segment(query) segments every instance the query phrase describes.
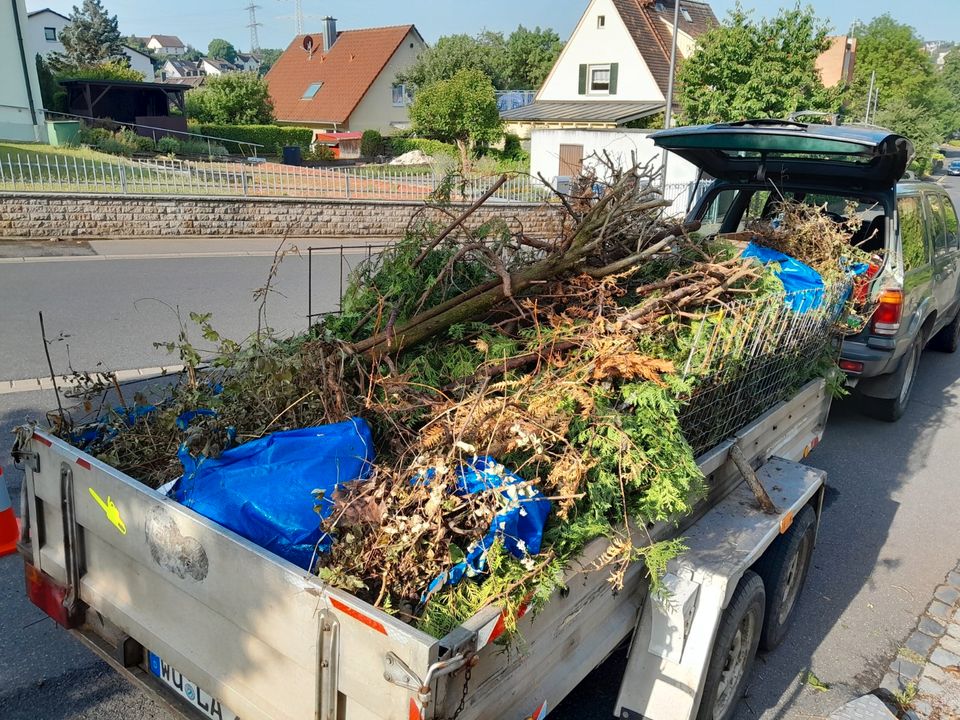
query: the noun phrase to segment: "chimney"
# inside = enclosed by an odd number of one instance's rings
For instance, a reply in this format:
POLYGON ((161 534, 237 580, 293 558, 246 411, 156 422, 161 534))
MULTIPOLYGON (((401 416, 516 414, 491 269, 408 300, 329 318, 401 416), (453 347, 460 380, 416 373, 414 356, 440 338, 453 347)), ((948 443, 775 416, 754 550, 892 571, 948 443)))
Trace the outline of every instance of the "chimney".
POLYGON ((337 35, 336 18, 329 16, 323 18, 323 50, 324 54, 328 53, 336 41, 337 35))

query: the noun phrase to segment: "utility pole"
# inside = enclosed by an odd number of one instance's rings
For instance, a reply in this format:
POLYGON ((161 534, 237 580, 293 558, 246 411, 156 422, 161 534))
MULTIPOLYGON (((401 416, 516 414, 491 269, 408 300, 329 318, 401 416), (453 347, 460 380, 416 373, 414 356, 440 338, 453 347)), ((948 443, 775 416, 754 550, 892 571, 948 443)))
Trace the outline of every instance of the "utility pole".
POLYGON ((261 8, 251 0, 250 4, 245 8, 249 14, 249 21, 247 26, 250 30, 250 53, 256 56, 259 54, 260 48, 258 36, 258 27, 262 26, 262 23, 258 22, 256 16, 256 10, 261 8))
MULTIPOLYGON (((680 0, 674 0, 674 13, 670 67, 666 100, 664 129, 670 128, 672 121, 672 109, 674 90, 676 67, 677 43, 679 28, 680 0)), ((661 187, 665 189, 667 174, 668 152, 665 148, 662 153, 661 176, 661 187)))
POLYGON ((871 107, 873 100, 876 70, 871 73, 871 79, 866 106, 866 110, 864 118, 864 124, 869 124, 870 118, 871 107))

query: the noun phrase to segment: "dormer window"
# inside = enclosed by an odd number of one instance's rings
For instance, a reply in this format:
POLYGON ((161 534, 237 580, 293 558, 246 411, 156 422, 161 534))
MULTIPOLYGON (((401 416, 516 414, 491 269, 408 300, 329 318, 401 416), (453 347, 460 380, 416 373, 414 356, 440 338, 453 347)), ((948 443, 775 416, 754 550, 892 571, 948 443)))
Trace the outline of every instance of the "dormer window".
POLYGON ((605 15, 598 15, 597 18, 597 28, 602 30, 605 26, 605 15))
POLYGON ((681 14, 686 22, 692 22, 692 19, 689 13, 686 9, 681 8, 681 14))

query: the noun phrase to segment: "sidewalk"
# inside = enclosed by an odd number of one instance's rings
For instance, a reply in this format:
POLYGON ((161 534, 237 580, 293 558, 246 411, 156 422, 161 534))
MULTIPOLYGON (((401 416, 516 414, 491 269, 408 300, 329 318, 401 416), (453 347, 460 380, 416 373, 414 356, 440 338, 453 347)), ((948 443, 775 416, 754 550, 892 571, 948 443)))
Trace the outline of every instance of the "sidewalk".
POLYGON ((908 715, 923 720, 960 720, 960 562, 935 592, 934 598, 918 622, 917 628, 902 647, 881 684, 881 689, 889 692, 898 703, 910 709, 908 715))

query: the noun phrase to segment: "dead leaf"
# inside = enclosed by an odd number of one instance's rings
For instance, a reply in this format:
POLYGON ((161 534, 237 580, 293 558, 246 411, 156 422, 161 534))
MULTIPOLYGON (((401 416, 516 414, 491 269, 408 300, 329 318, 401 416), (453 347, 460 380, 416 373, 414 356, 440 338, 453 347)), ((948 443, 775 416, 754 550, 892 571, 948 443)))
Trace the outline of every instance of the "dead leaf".
POLYGON ((674 366, 672 361, 645 356, 635 353, 615 353, 601 356, 596 360, 592 374, 593 379, 601 380, 615 378, 629 379, 642 378, 660 385, 664 385, 661 374, 674 372, 674 366))

